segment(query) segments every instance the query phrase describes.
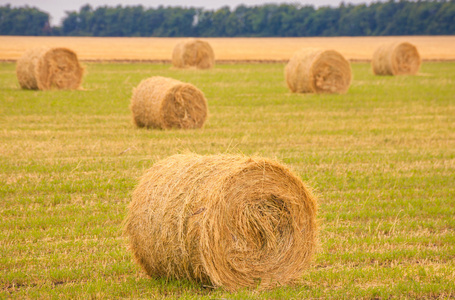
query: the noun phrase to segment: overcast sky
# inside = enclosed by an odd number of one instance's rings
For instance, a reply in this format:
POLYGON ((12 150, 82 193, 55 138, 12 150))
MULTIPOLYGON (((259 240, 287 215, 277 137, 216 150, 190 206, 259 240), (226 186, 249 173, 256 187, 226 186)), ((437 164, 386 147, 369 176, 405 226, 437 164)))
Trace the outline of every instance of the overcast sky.
MULTIPOLYGON (((316 7, 329 5, 332 6, 337 6, 343 1, 339 0, 293 0, 287 1, 273 0, 260 1, 262 0, 193 0, 189 1, 181 0, 121 0, 94 0, 90 1, 84 0, 0 0, 0 6, 11 4, 12 7, 19 7, 27 5, 31 7, 36 7, 43 11, 48 12, 51 16, 51 25, 58 25, 66 14, 65 11, 78 11, 80 7, 88 3, 94 8, 105 5, 110 6, 115 6, 120 5, 125 6, 130 5, 142 5, 145 7, 151 7, 155 8, 161 5, 166 6, 201 7, 208 9, 216 9, 226 5, 234 8, 241 4, 249 6, 260 5, 267 3, 298 3, 304 5, 312 5, 316 7)), ((346 0, 343 2, 355 4, 377 2, 381 0, 346 0)))

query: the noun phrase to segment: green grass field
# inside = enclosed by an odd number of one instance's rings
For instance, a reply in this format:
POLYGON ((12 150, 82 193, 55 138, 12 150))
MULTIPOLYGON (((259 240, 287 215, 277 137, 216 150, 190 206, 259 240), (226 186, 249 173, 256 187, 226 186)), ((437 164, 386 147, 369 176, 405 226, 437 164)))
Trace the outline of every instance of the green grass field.
POLYGON ((284 64, 223 64, 210 71, 176 70, 165 64, 125 64, 87 63, 82 91, 27 91, 18 89, 14 63, 0 63, 0 298, 59 298, 237 299, 376 298, 422 298, 443 299, 455 297, 455 62, 424 62, 419 76, 385 77, 373 76, 368 63, 352 64, 354 80, 346 95, 308 95, 290 94, 284 82, 284 64), (143 172, 159 160, 171 155, 186 152, 205 154, 228 153, 255 154, 278 160, 292 168, 313 190, 319 201, 319 248, 312 265, 303 275, 301 284, 263 292, 246 290, 231 294, 219 289, 212 290, 184 281, 147 278, 133 261, 121 233, 121 226, 134 188, 143 172), (134 128, 128 106, 132 90, 141 80, 154 75, 166 76, 192 83, 204 92, 209 102, 209 118, 203 130, 148 130, 134 128))

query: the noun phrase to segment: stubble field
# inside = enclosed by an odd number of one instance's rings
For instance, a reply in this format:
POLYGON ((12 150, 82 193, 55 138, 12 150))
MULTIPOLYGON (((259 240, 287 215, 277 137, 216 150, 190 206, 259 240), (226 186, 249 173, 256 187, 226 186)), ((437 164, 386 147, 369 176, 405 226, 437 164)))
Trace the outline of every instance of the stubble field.
POLYGON ((255 63, 219 64, 207 71, 172 69, 169 63, 85 63, 86 71, 82 91, 27 91, 18 89, 14 62, 2 62, 0 66, 0 252, 0 298, 95 298, 202 299, 411 298, 447 299, 455 297, 455 105, 455 62, 424 62, 419 76, 379 77, 372 74, 369 63, 352 63, 354 81, 346 95, 292 95, 285 86, 282 62, 262 64, 255 63), (121 232, 121 225, 139 177, 158 160, 186 151, 204 154, 229 153, 255 154, 278 160, 293 169, 314 191, 318 198, 319 246, 312 265, 303 275, 301 283, 264 292, 244 290, 234 294, 184 281, 148 278, 133 262, 121 232), (141 80, 154 75, 166 76, 192 83, 204 92, 209 104, 209 118, 203 130, 148 130, 135 128, 128 108, 132 90, 141 80))

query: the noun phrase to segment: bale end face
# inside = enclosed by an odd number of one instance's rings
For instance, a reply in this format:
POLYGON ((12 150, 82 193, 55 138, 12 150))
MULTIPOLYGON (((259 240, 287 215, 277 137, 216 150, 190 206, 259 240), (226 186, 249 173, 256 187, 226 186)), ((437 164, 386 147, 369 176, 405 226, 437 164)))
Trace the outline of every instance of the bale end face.
POLYGON ((77 89, 81 86, 84 70, 83 68, 79 63, 76 53, 71 50, 64 48, 54 48, 44 54, 43 58, 38 62, 37 71, 38 85, 40 89, 77 89))

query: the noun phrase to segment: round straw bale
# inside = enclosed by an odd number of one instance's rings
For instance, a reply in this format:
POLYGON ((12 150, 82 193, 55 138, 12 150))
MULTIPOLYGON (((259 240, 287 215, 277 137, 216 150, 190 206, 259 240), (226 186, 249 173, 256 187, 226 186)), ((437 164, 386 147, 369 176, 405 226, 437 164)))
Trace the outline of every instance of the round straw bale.
POLYGON ((310 48, 305 48, 296 52, 291 58, 285 68, 285 76, 288 87, 292 92, 303 93, 346 93, 351 83, 351 69, 350 64, 339 52, 332 50, 325 50, 310 48))
POLYGON ((264 289, 291 283, 298 280, 309 263, 314 252, 316 243, 316 201, 300 179, 282 164, 264 158, 233 155, 219 155, 203 156, 192 154, 172 156, 157 163, 145 173, 133 194, 128 214, 124 224, 124 233, 129 239, 129 246, 137 263, 152 277, 162 277, 188 280, 222 287, 230 292, 246 287, 264 289))
POLYGON ((174 47, 172 55, 172 62, 173 66, 179 68, 183 68, 194 67, 200 69, 208 69, 213 67, 215 63, 214 53, 212 48, 209 43, 201 40, 193 39, 188 39, 179 43, 174 47))
POLYGON ((373 55, 372 64, 373 73, 376 75, 415 75, 419 70, 421 63, 421 59, 416 47, 410 43, 404 42, 394 42, 396 43, 384 44, 378 48, 373 55))
POLYGON ((165 129, 176 128, 186 129, 201 128, 204 124, 208 115, 207 101, 203 93, 193 85, 170 78, 155 76, 144 80, 133 90, 130 108, 132 112, 134 122, 138 127, 157 128, 165 129))
POLYGON ((76 89, 80 87, 82 80, 84 70, 79 63, 77 56, 73 51, 65 48, 34 48, 25 52, 21 58, 17 61, 16 72, 20 86, 25 89, 38 89, 42 90, 57 89, 76 89))

